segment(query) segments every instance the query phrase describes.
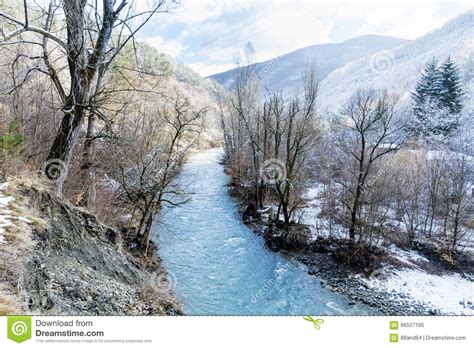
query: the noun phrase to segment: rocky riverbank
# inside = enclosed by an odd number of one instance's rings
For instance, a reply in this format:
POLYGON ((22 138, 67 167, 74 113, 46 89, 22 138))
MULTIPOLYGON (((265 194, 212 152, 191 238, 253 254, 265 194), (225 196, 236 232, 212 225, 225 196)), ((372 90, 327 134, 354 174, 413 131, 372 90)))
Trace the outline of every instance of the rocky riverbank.
POLYGON ((96 217, 85 211, 74 207, 53 196, 39 186, 16 180, 10 180, 2 185, 1 192, 5 204, 0 213, 9 224, 4 224, 2 240, 0 244, 1 267, 0 290, 0 314, 86 315, 180 315, 182 311, 171 290, 170 281, 158 258, 150 259, 141 258, 129 252, 120 232, 98 222, 96 217))
MULTIPOLYGON (((294 225, 288 233, 276 228, 268 229, 264 223, 253 223, 249 224, 255 232, 264 238, 268 247, 276 252, 283 252, 293 259, 305 265, 308 269, 308 273, 321 278, 321 285, 331 290, 345 295, 352 300, 352 304, 363 303, 372 307, 382 315, 438 315, 443 313, 429 303, 417 300, 401 292, 394 291, 388 292, 378 288, 370 286, 370 280, 386 277, 383 260, 387 261, 391 256, 374 254, 375 259, 379 256, 379 260, 372 260, 364 265, 364 262, 355 266, 346 264, 339 259, 338 250, 341 251, 341 245, 337 245, 336 240, 328 240, 310 241, 306 234, 308 226, 302 225, 294 225)), ((390 267, 395 267, 397 260, 392 260, 390 267)))
MULTIPOLYGON (((347 296, 355 302, 361 302, 377 309, 382 315, 433 315, 440 314, 439 310, 433 308, 429 305, 412 299, 407 296, 402 294, 382 292, 369 287, 363 280, 363 276, 345 268, 341 264, 334 261, 329 254, 307 254, 305 255, 297 255, 296 259, 306 265, 310 274, 317 276, 321 278, 321 284, 332 291, 338 292, 347 296)), ((376 272, 374 276, 378 276, 376 272)))

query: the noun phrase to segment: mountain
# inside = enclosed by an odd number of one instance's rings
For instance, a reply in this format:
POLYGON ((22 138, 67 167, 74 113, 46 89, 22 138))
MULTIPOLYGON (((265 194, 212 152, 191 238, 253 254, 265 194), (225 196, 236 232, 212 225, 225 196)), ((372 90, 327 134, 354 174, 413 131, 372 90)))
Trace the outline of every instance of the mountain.
POLYGON ((414 88, 419 73, 427 62, 434 57, 440 62, 450 56, 458 65, 464 78, 466 93, 473 89, 473 75, 471 71, 474 60, 474 9, 451 20, 439 29, 433 31, 426 35, 395 48, 377 52, 369 56, 351 62, 333 71, 321 82, 319 100, 322 109, 337 110, 344 101, 358 88, 369 87, 377 89, 386 89, 401 96, 405 102, 409 101, 410 93, 414 88))
MULTIPOLYGON (((322 44, 306 47, 261 63, 252 64, 256 75, 261 81, 262 87, 266 88, 271 92, 276 92, 281 91, 286 95, 295 93, 301 84, 301 74, 307 62, 315 62, 318 70, 318 75, 319 79, 323 79, 334 70, 344 65, 349 62, 369 55, 375 52, 392 48, 408 42, 408 40, 386 36, 372 35, 368 35, 347 40, 341 43, 322 44)), ((209 76, 228 89, 232 88, 235 69, 209 76)))

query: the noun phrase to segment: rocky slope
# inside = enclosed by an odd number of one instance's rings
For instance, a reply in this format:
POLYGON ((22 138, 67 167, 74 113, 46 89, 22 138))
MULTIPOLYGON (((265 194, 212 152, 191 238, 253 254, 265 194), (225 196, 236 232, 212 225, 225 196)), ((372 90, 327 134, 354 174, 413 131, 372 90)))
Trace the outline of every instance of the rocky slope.
POLYGON ((56 198, 36 184, 27 183, 23 180, 10 179, 8 184, 1 184, 0 193, 4 203, 0 208, 0 214, 8 224, 3 224, 0 248, 0 315, 7 314, 89 315, 170 315, 182 313, 179 304, 174 300, 172 292, 172 282, 160 266, 158 260, 148 260, 147 265, 141 260, 132 256, 125 250, 120 233, 98 222, 94 215, 72 207, 56 198))

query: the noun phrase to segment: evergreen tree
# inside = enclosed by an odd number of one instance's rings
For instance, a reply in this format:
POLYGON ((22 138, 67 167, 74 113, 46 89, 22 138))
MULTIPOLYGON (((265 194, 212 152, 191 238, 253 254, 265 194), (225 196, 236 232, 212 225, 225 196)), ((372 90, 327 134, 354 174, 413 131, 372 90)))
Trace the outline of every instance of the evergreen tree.
POLYGON ((459 70, 453 61, 448 57, 439 68, 435 58, 427 63, 418 80, 416 86, 415 91, 412 95, 413 103, 413 111, 415 119, 411 128, 414 135, 421 136, 444 136, 448 135, 458 127, 459 115, 462 108, 462 91, 459 70))
POLYGON ((452 114, 459 114, 462 109, 462 93, 461 80, 459 70, 455 63, 448 57, 439 69, 441 77, 441 89, 439 97, 440 106, 448 108, 452 114))
MULTIPOLYGON (((415 91, 412 95, 413 103, 413 111, 415 118, 415 123, 417 126, 430 123, 427 118, 431 116, 427 111, 432 109, 433 104, 436 102, 441 89, 441 76, 437 66, 437 61, 433 56, 433 59, 426 64, 417 81, 415 91)), ((425 130, 432 127, 412 127, 412 132, 417 135, 426 135, 425 130)))

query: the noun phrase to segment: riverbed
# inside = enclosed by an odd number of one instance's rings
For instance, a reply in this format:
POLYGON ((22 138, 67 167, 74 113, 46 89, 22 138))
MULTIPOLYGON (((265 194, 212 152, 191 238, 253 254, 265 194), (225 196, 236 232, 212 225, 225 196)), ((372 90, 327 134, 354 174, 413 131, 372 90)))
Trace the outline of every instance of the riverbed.
POLYGON ((187 194, 188 202, 178 206, 165 206, 157 217, 154 229, 154 237, 159 247, 159 254, 163 261, 163 265, 169 273, 170 284, 183 306, 185 313, 189 315, 362 315, 372 313, 371 307, 355 303, 343 295, 329 290, 321 286, 321 279, 316 276, 309 275, 305 266, 282 254, 273 252, 266 247, 263 239, 242 223, 236 203, 229 193, 227 185, 229 180, 220 161, 223 154, 222 149, 210 149, 194 154, 185 165, 176 182, 187 194))

